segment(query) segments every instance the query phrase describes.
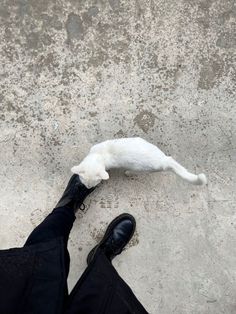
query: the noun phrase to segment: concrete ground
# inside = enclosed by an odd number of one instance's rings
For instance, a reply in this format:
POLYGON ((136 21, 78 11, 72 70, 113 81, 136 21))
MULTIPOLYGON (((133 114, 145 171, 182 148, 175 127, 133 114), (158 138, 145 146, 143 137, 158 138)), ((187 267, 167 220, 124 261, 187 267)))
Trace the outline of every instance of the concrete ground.
POLYGON ((86 202, 86 213, 79 213, 70 238, 69 247, 72 260, 68 286, 72 287, 85 268, 87 254, 101 237, 108 222, 122 212, 130 212, 137 218, 137 231, 128 249, 114 261, 114 266, 132 288, 137 296, 151 314, 207 314, 236 313, 236 170, 235 75, 236 55, 236 8, 234 0, 134 0, 87 0, 2 0, 0 8, 1 39, 0 44, 0 105, 0 178, 0 248, 22 246, 28 234, 51 210, 61 194, 70 175, 70 168, 83 158, 92 144, 111 138, 140 136, 157 145, 192 171, 208 174, 209 183, 207 187, 191 186, 172 174, 167 173, 151 174, 128 178, 118 171, 111 173, 111 179, 100 186, 86 202))

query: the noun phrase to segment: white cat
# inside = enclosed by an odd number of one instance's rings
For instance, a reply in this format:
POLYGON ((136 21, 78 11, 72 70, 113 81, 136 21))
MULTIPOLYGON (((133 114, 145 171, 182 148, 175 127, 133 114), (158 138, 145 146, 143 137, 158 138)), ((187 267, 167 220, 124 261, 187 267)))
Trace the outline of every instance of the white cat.
POLYGON ((204 173, 197 175, 191 173, 177 162, 171 157, 166 155, 158 148, 154 145, 141 138, 138 137, 134 138, 124 138, 105 141, 95 145, 91 148, 89 153, 78 166, 72 167, 71 171, 79 175, 82 183, 88 188, 94 187, 102 181, 110 178, 107 170, 114 168, 121 168, 132 171, 149 171, 153 172, 156 171, 171 170, 185 180, 193 184, 200 185, 207 183, 207 179, 204 173))

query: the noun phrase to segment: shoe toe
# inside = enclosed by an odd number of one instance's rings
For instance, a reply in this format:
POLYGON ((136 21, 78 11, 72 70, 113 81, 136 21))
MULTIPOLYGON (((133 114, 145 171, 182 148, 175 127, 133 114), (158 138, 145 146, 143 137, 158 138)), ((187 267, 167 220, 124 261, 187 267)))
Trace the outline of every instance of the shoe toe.
POLYGON ((134 225, 132 221, 128 219, 124 219, 124 220, 118 223, 118 224, 114 230, 113 236, 115 241, 126 243, 129 241, 133 234, 135 226, 134 225))

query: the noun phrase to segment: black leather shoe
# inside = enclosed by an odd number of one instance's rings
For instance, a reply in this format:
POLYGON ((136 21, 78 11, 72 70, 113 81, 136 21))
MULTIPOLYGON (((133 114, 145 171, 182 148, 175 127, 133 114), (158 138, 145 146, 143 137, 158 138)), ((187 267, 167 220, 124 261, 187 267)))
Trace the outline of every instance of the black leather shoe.
POLYGON ((125 247, 132 237, 134 233, 136 227, 136 223, 135 218, 131 215, 126 213, 119 216, 112 221, 109 225, 102 240, 98 245, 94 247, 88 255, 87 260, 87 265, 91 262, 96 253, 97 249, 100 248, 105 254, 110 261, 117 255, 121 253, 125 247))
POLYGON ((70 179, 66 188, 61 198, 55 207, 56 208, 64 206, 69 206, 73 208, 75 212, 80 208, 83 203, 84 200, 95 188, 88 189, 80 180, 79 175, 75 174, 70 178, 70 179))

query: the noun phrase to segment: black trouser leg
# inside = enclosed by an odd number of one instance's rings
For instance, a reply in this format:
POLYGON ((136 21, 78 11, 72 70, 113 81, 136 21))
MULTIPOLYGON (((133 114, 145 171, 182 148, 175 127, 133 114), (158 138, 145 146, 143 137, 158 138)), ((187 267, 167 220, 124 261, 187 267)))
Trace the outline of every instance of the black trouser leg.
POLYGON ((68 206, 59 207, 54 209, 31 233, 26 241, 25 246, 36 244, 49 241, 58 237, 62 237, 64 245, 65 261, 66 274, 68 277, 70 260, 69 255, 67 248, 67 244, 70 232, 74 221, 76 217, 75 216, 73 208, 68 206))
POLYGON ((65 314, 132 314, 146 314, 148 313, 137 299, 130 288, 118 274, 110 262, 101 250, 99 250, 91 263, 87 268, 79 280, 69 296, 65 314))

